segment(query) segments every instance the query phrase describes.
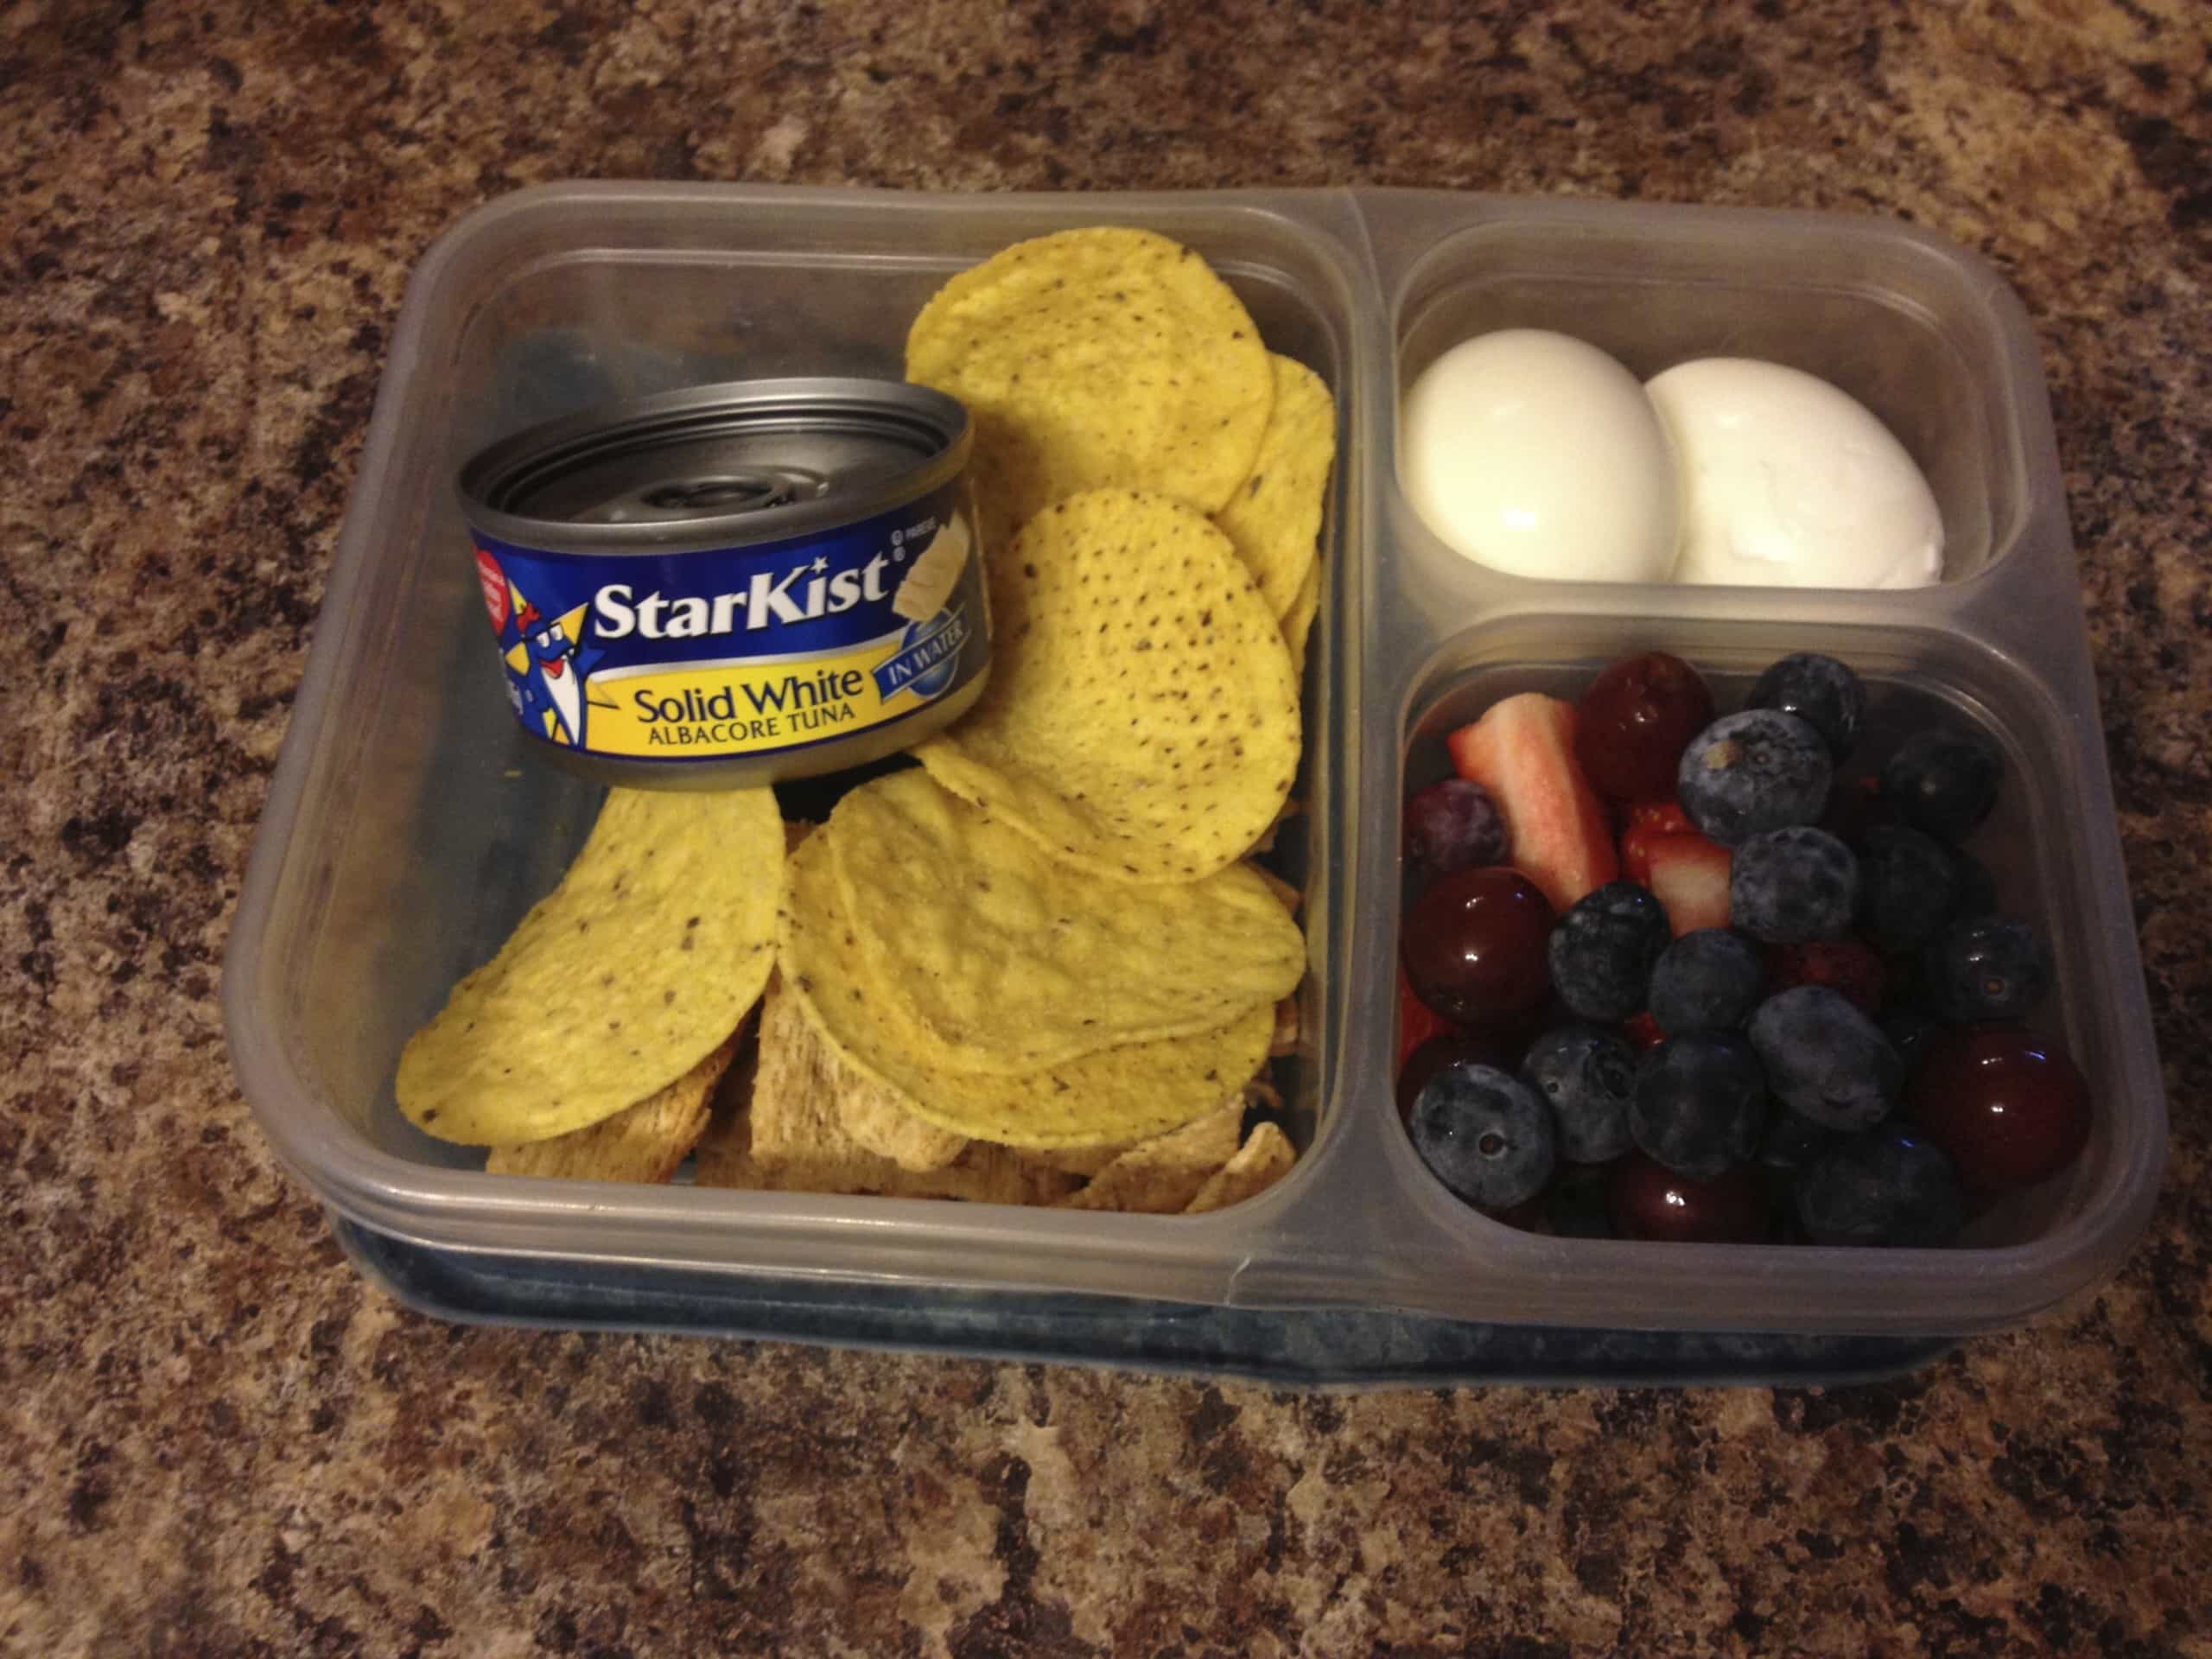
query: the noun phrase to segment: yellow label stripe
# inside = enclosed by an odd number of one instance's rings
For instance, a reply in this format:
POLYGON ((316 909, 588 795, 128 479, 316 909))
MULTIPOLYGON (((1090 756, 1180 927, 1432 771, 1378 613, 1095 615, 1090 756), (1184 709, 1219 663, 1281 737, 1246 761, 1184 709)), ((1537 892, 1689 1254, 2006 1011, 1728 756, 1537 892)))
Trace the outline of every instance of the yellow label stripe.
POLYGON ((791 747, 870 727, 905 714, 921 701, 906 690, 882 697, 872 670, 893 653, 879 640, 836 657, 764 664, 674 664, 594 683, 588 747, 597 753, 664 759, 746 753, 791 747))

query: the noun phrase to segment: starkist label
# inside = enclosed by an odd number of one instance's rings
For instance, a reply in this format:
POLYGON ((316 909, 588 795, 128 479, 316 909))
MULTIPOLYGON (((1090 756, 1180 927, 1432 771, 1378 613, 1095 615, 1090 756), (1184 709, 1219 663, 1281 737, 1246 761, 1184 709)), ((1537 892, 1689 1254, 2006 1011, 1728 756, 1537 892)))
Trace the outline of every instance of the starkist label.
POLYGON ((901 720, 965 683, 988 662, 976 635, 985 613, 981 568, 949 486, 912 505, 828 533, 754 547, 666 554, 573 553, 531 549, 480 537, 476 569, 500 646, 512 709, 531 736, 594 754, 645 760, 694 760, 806 746, 901 720), (906 588, 911 569, 935 549, 925 579, 906 588), (944 569, 956 550, 960 569, 948 584, 944 569), (938 608, 917 619, 916 594, 938 608))
POLYGON ((639 600, 629 583, 611 583, 599 589, 592 601, 593 617, 601 639, 616 639, 636 634, 646 639, 699 638, 762 629, 842 614, 865 602, 880 601, 889 596, 883 581, 892 562, 880 555, 858 569, 842 569, 830 576, 823 558, 794 569, 778 579, 767 572, 756 572, 746 591, 671 599, 657 590, 639 600), (811 569, 812 579, 798 585, 811 569))

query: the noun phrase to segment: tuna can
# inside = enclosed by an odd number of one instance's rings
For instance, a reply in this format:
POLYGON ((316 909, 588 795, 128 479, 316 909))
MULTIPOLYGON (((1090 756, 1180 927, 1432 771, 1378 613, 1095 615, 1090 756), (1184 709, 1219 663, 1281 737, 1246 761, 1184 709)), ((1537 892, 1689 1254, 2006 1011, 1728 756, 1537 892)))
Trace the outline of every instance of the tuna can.
POLYGON ((661 394, 545 423, 494 443, 463 466, 458 486, 514 718, 548 757, 603 782, 638 787, 739 788, 860 766, 910 747, 957 718, 982 694, 991 655, 987 600, 966 474, 972 423, 960 402, 924 387, 864 378, 804 378, 722 384, 661 394))

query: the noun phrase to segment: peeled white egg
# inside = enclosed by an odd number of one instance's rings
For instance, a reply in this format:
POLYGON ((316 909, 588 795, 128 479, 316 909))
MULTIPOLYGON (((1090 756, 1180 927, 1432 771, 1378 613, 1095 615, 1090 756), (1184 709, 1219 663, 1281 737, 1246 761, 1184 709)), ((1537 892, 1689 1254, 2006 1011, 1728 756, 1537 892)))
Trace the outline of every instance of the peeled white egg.
POLYGON ((1585 342, 1549 331, 1511 328, 1477 336, 1445 352, 1421 374, 1403 402, 1402 478, 1410 500, 1433 533, 1462 556, 1491 568, 1523 576, 1589 581, 1665 581, 1675 563, 1679 524, 1677 473, 1664 430, 1637 380, 1613 358, 1585 342))
POLYGON ((1940 508, 1928 483, 1904 447, 1872 411, 1835 386, 1806 372, 1765 361, 1714 358, 1681 363, 1651 379, 1646 389, 1669 432, 1681 470, 1682 537, 1674 578, 1679 582, 1893 589, 1927 586, 1941 578, 1944 537, 1940 508))

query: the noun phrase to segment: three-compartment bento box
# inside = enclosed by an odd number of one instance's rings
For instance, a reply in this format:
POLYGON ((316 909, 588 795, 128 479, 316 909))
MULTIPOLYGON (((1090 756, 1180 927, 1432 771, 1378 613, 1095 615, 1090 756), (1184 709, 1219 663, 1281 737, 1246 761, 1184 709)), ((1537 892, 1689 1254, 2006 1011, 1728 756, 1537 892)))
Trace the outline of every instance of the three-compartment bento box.
POLYGON ((694 1284, 812 1282, 944 1294, 1124 1299, 1158 1309, 1370 1313, 1451 1321, 1644 1332, 1945 1338, 2015 1324, 2112 1273, 2148 1216, 2163 1159, 2165 1117, 2103 753, 2054 440, 2033 340, 2018 301, 1979 259, 1912 227, 1834 215, 1368 190, 974 196, 722 186, 582 184, 526 190, 472 213, 427 255, 409 290, 225 964, 226 1017, 241 1085, 270 1143, 353 1234, 484 1261, 548 1262, 573 1287, 664 1271, 694 1284), (907 321, 950 275, 1026 237, 1102 223, 1149 227, 1197 250, 1231 283, 1272 348, 1314 369, 1336 396, 1339 444, 1323 531, 1324 593, 1304 671, 1303 816, 1281 847, 1282 871, 1302 889, 1308 950, 1297 1052, 1278 1069, 1296 1166, 1257 1198, 1189 1217, 547 1180, 486 1174, 481 1154, 421 1135, 397 1109, 392 1076, 403 1044, 558 877, 590 830, 599 791, 539 760, 504 713, 453 476, 461 459, 515 429, 603 403, 734 379, 824 375, 899 378, 907 321), (1535 689, 1570 696, 1609 660, 1649 649, 1694 661, 1726 702, 1785 652, 1829 652, 1866 677, 1872 726, 1897 731, 1940 715, 1995 741, 2011 781, 1977 848, 2057 965, 2044 1020, 2087 1076, 2096 1107, 2088 1148, 2066 1173, 1980 1218, 1961 1248, 1937 1250, 1629 1243, 1517 1231, 1461 1205, 1421 1165, 1395 1104, 1401 800, 1440 768, 1440 736, 1503 696, 1535 689), (1452 341, 1511 326, 1565 330, 1611 353, 1639 377, 1699 354, 1762 357, 1818 373, 1876 412, 1916 460, 1940 503, 1948 553, 1942 582, 1906 593, 1560 582, 1498 575, 1450 552, 1414 513, 1399 483, 1401 391, 1452 341))

